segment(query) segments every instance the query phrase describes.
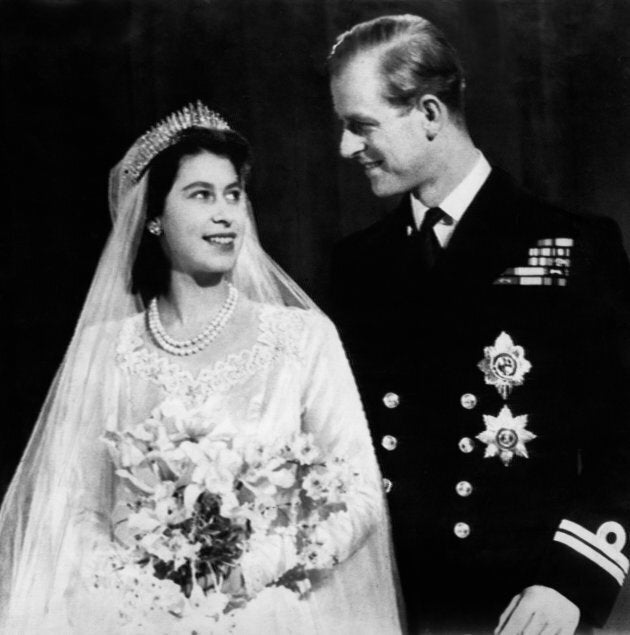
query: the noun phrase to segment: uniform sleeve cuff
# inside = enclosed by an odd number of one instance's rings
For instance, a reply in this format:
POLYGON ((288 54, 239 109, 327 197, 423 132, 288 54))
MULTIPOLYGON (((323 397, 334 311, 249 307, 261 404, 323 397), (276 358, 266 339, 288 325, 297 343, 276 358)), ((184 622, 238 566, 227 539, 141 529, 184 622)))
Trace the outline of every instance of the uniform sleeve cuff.
MULTIPOLYGON (((615 545, 606 541, 599 532, 595 534, 575 522, 565 519, 560 524, 554 536, 550 555, 541 569, 537 583, 553 588, 573 602, 579 607, 584 620, 596 626, 603 626, 612 609, 616 598, 627 575, 630 564, 627 559, 615 545)), ((609 530, 614 533, 615 526, 609 530)), ((619 524, 619 529, 624 532, 619 524)))

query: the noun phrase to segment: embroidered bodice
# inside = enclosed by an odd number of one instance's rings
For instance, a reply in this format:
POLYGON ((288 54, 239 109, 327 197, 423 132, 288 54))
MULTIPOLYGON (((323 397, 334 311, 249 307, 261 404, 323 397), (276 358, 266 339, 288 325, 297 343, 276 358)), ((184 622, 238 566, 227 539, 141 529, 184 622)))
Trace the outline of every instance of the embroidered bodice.
POLYGON ((257 322, 257 332, 252 338, 253 343, 237 352, 230 353, 196 373, 184 368, 181 364, 157 350, 149 350, 146 340, 145 315, 140 313, 126 321, 122 327, 116 352, 117 362, 122 370, 159 386, 166 395, 183 398, 188 404, 199 404, 215 393, 225 393, 234 388, 245 383, 258 373, 262 372, 282 356, 299 363, 300 355, 299 343, 305 328, 305 312, 301 310, 267 305, 257 305, 253 311, 257 322))

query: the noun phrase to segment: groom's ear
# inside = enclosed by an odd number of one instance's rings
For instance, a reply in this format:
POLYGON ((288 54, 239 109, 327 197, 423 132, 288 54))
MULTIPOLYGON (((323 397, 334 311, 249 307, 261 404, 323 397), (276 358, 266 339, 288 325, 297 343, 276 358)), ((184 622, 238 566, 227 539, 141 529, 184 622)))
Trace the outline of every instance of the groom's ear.
POLYGON ((432 94, 425 94, 418 99, 414 108, 427 137, 430 140, 434 139, 443 127, 448 117, 448 111, 444 103, 436 96, 432 94))

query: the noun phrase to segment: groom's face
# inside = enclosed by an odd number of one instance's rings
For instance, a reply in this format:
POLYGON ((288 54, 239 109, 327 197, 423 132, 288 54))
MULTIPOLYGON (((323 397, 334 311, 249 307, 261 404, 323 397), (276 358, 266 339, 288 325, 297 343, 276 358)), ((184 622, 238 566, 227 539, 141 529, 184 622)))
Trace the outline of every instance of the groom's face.
POLYGON ((340 153, 345 158, 353 159, 363 166, 374 193, 378 196, 388 196, 413 190, 422 183, 429 168, 429 143, 426 137, 424 114, 418 108, 402 109, 392 105, 383 98, 383 81, 379 73, 379 59, 376 51, 361 52, 351 59, 346 64, 331 80, 331 90, 335 109, 344 126, 340 146, 340 153))

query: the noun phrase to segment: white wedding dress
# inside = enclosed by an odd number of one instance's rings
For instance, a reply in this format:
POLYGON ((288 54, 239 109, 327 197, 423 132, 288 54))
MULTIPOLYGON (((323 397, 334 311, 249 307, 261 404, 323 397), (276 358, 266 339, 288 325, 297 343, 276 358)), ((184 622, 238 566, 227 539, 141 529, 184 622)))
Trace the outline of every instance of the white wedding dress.
MULTIPOLYGON (((305 598, 271 606, 258 601, 255 615, 248 614, 247 623, 236 627, 235 633, 295 634, 360 632, 383 635, 400 632, 389 549, 387 522, 378 467, 356 387, 335 328, 327 318, 314 311, 260 304, 241 297, 234 315, 219 338, 204 351, 200 361, 185 365, 157 349, 147 333, 144 312, 108 327, 110 343, 103 342, 114 367, 93 372, 93 381, 101 386, 99 406, 89 414, 101 418, 103 428, 122 430, 146 419, 155 407, 167 399, 180 402, 189 412, 202 411, 217 425, 235 435, 255 436, 269 442, 297 431, 312 433, 318 446, 329 456, 346 456, 360 472, 364 483, 350 510, 351 525, 335 536, 341 564, 322 578, 305 598)), ((112 538, 111 515, 121 491, 103 443, 79 444, 80 465, 91 466, 90 474, 77 474, 76 484, 81 489, 57 565, 55 591, 45 622, 23 632, 114 633, 112 607, 95 606, 88 593, 90 581, 82 567, 92 550, 112 538)), ((77 380, 94 368, 93 360, 85 360, 85 367, 77 366, 77 380)), ((177 632, 175 621, 164 632, 177 632)), ((94 342, 86 342, 86 350, 93 350, 94 342)), ((30 588, 24 610, 29 611, 30 588)), ((270 579, 280 572, 270 570, 270 579)))
POLYGON ((45 402, 26 449, 0 509, 0 633, 27 635, 109 635, 117 632, 111 621, 116 607, 94 604, 88 562, 93 553, 113 541, 112 514, 120 505, 124 494, 102 437, 106 430, 124 430, 144 421, 152 410, 167 400, 175 400, 188 409, 199 409, 236 435, 253 435, 270 442, 295 431, 310 432, 328 455, 342 455, 357 466, 365 483, 349 511, 351 522, 335 536, 340 562, 302 601, 252 602, 252 616, 239 632, 312 634, 354 633, 387 635, 400 632, 388 519, 376 460, 355 383, 335 328, 293 280, 265 253, 259 242, 250 204, 242 246, 235 266, 226 278, 240 291, 236 311, 219 336, 200 353, 175 361, 155 347, 145 331, 143 297, 132 289, 133 269, 146 222, 148 171, 137 180, 129 179, 128 163, 144 145, 141 136, 111 173, 110 206, 114 226, 102 255, 71 342, 45 402))

